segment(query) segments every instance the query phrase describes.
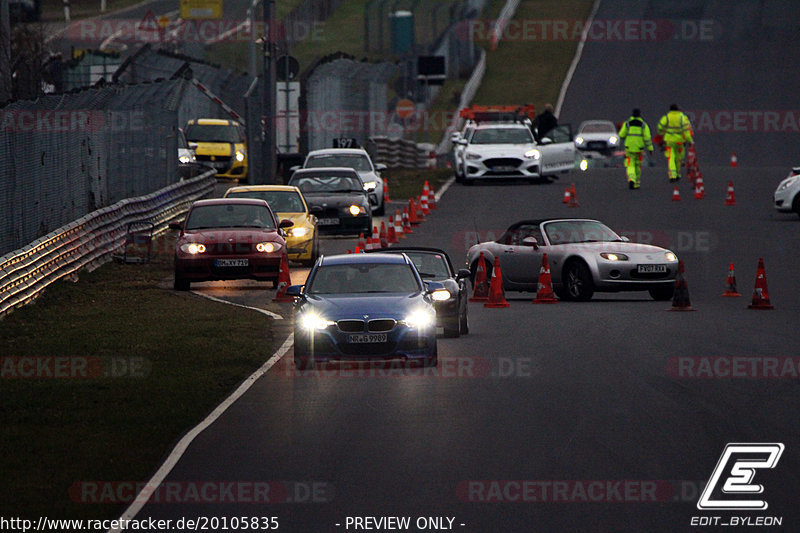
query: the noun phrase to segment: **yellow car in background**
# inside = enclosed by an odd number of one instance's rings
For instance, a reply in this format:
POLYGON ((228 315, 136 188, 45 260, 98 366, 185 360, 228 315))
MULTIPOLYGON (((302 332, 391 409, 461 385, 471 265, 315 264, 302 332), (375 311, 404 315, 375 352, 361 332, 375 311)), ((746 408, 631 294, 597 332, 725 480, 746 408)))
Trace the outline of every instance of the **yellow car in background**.
POLYGON ((280 185, 255 185, 233 187, 229 188, 223 196, 227 198, 252 198, 266 200, 269 205, 279 220, 288 219, 295 224, 286 230, 286 243, 289 260, 300 262, 305 266, 313 266, 319 256, 320 251, 317 227, 317 217, 310 213, 302 193, 297 187, 280 185))
POLYGON ((247 159, 246 137, 244 127, 235 120, 200 118, 188 121, 184 130, 186 139, 195 150, 196 161, 213 168, 217 171, 217 177, 236 179, 246 179, 248 166, 247 159))

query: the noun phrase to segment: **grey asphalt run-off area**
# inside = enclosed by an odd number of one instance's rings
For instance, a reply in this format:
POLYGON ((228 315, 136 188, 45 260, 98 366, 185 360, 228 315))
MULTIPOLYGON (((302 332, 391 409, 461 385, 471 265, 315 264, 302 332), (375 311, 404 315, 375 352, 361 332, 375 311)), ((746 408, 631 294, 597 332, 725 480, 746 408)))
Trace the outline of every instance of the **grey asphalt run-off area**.
MULTIPOLYGON (((625 120, 633 107, 640 107, 652 127, 673 101, 698 116, 705 112, 717 117, 717 129, 696 128, 696 142, 707 196, 697 201, 687 180, 678 183, 682 201, 674 202, 663 159, 644 169, 641 190, 628 190, 623 168, 598 168, 572 172, 549 184, 497 183, 450 187, 436 211, 402 244, 444 247, 459 268, 474 240, 495 237, 519 219, 558 216, 597 218, 633 240, 666 246, 684 260, 693 312, 669 312, 670 303, 653 301, 646 293, 595 294, 593 301, 532 305, 532 293, 508 293, 509 309, 489 309, 470 303, 470 334, 457 339, 439 339, 440 369, 434 373, 342 365, 299 374, 291 367, 291 351, 193 442, 167 478, 167 482, 269 482, 272 498, 266 501, 243 497, 231 502, 148 503, 136 517, 277 516, 284 531, 345 531, 348 516, 454 517, 453 529, 475 532, 511 531, 674 532, 703 530, 690 522, 693 517, 782 517, 784 531, 800 531, 800 446, 798 376, 782 366, 788 362, 797 372, 800 257, 800 218, 774 211, 771 193, 795 161, 800 134, 789 126, 774 132, 752 123, 722 131, 723 113, 796 113, 800 6, 786 1, 602 2, 595 20, 652 20, 663 25, 663 40, 598 39, 588 42, 563 104, 562 123, 593 119, 625 120), (727 443, 783 443, 786 449, 775 467, 755 470, 769 508, 764 511, 700 511, 696 504, 727 443), (764 258, 773 311, 748 310, 759 258, 764 258), (712 20, 710 39, 675 38, 668 30, 712 20), (724 365, 699 374, 700 365, 742 358, 745 377, 724 372, 724 365), (734 263, 741 298, 722 298, 730 262, 734 263), (780 361, 781 378, 753 374, 766 360, 780 361), (574 182, 581 207, 570 208, 561 203, 564 188, 574 182), (736 206, 724 206, 728 181, 735 184, 736 206), (599 500, 579 489, 603 487, 599 500), (734 150, 740 158, 736 169, 727 164, 734 150)), ((197 289, 290 314, 290 306, 269 303, 274 292, 256 288, 208 289, 199 283, 197 289)), ((354 248, 354 239, 325 239, 326 253, 354 248)), ((288 333, 289 319, 276 330, 288 333)))

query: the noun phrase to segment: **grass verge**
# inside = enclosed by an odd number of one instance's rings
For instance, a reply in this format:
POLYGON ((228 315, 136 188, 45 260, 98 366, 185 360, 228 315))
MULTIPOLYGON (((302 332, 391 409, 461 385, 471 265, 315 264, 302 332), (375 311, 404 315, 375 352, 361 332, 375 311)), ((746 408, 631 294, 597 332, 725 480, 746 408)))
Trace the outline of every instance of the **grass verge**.
MULTIPOLYGON (((425 181, 428 181, 430 186, 433 187, 434 191, 438 191, 441 187, 452 175, 452 169, 386 169, 380 174, 388 180, 390 197, 392 201, 403 201, 407 202, 411 197, 415 197, 421 194, 425 181)), ((387 209, 387 215, 394 213, 387 209)))
MULTIPOLYGON (((114 481, 146 482, 179 438, 202 419, 273 352, 270 324, 264 316, 247 310, 210 302, 195 296, 158 287, 172 271, 171 252, 159 253, 150 265, 107 264, 93 272, 81 274, 79 282, 57 281, 38 300, 2 319, 0 333, 0 380, 4 408, 0 417, 3 430, 0 439, 0 515, 8 517, 116 518, 127 505, 121 504, 94 504, 82 502, 76 483, 114 481), (47 377, 48 373, 56 374, 61 363, 68 377, 47 377), (32 368, 38 376, 24 377, 32 368)), ((161 249, 172 250, 168 242, 161 249)))

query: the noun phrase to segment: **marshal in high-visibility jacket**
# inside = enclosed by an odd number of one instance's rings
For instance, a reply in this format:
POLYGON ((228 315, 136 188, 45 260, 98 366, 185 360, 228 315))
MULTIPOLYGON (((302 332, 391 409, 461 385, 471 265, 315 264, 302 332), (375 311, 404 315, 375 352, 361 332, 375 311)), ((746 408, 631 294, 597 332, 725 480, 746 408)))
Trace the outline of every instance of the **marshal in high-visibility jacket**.
POLYGON ((620 139, 624 141, 625 153, 625 166, 628 178, 629 188, 635 189, 640 188, 642 160, 645 149, 650 152, 651 158, 653 153, 653 147, 650 129, 646 122, 641 117, 641 113, 639 109, 633 109, 632 116, 624 123, 620 129, 619 134, 620 139))
POLYGON ((668 174, 671 182, 677 181, 680 177, 680 171, 685 154, 685 145, 693 143, 693 136, 691 123, 688 117, 680 110, 676 104, 672 104, 668 113, 661 118, 658 124, 658 131, 659 135, 663 135, 665 147, 665 156, 668 160, 668 174))

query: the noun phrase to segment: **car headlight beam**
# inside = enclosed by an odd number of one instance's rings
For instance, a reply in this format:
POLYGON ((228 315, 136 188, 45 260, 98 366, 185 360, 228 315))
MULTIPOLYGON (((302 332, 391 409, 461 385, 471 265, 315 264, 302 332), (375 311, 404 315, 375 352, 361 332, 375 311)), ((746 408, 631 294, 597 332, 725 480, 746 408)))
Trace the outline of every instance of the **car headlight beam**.
POLYGON ((530 149, 532 150, 529 150, 524 154, 526 158, 538 160, 541 158, 541 153, 539 150, 535 149, 530 149))
POLYGON ((630 259, 627 255, 620 253, 614 253, 604 252, 599 255, 603 258, 610 261, 626 261, 630 259))
POLYGON ((782 182, 777 189, 778 191, 785 190, 796 182, 799 176, 795 176, 787 179, 782 182))
POLYGON ((412 328, 421 329, 427 328, 435 325, 435 313, 425 310, 417 310, 412 312, 406 317, 404 321, 406 325, 412 328))
POLYGON ((673 262, 677 261, 677 256, 673 252, 669 251, 665 253, 665 256, 668 262, 673 262))
POLYGON ((370 182, 365 182, 363 186, 364 190, 368 191, 372 191, 376 189, 377 187, 377 182, 375 181, 368 181, 370 182))
POLYGON ((204 253, 206 251, 206 247, 204 244, 191 242, 192 243, 185 243, 180 246, 180 250, 186 253, 193 255, 204 253))
POLYGON ((308 234, 308 228, 302 227, 298 227, 296 228, 292 228, 289 232, 290 235, 297 238, 303 237, 308 234))
POLYGON ((465 156, 467 158, 465 159, 473 160, 477 160, 481 159, 482 156, 479 154, 474 153, 470 152, 467 152, 465 156))
POLYGON ((279 243, 271 242, 260 242, 262 243, 257 243, 255 248, 258 252, 265 253, 271 253, 280 249, 281 245, 279 243))
POLYGON ((615 136, 611 136, 608 141, 611 145, 617 144, 618 140, 619 139, 615 136))
POLYGON ((451 298, 451 294, 449 290, 445 289, 441 289, 431 292, 431 296, 434 301, 445 301, 451 298))
POLYGON ((578 145, 582 145, 586 142, 585 141, 581 136, 579 136, 575 138, 575 143, 578 145))
POLYGON ((314 313, 307 313, 302 315, 299 319, 300 326, 304 329, 309 330, 322 330, 335 323, 330 321, 314 313))
POLYGON ((364 208, 361 206, 353 204, 348 209, 349 213, 353 216, 357 216, 366 212, 364 208))
POLYGON ((237 150, 235 156, 236 161, 239 162, 243 162, 245 158, 245 156, 244 152, 240 151, 237 150))

